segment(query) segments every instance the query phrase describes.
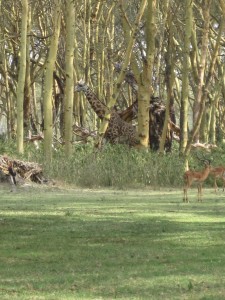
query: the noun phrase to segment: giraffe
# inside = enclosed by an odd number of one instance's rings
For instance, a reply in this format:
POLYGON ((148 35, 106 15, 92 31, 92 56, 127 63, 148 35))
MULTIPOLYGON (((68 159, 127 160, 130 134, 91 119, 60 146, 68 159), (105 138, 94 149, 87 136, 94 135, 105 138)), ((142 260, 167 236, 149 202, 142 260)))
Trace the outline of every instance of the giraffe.
MULTIPOLYGON (((113 144, 120 143, 125 143, 130 146, 134 146, 139 144, 136 131, 134 127, 129 123, 123 120, 115 109, 112 109, 108 127, 106 131, 105 136, 106 140, 113 144)), ((92 108, 100 119, 103 120, 106 113, 110 112, 109 108, 101 101, 99 100, 97 96, 91 88, 81 79, 75 86, 75 91, 80 92, 82 91, 85 95, 92 108)))
MULTIPOLYGON (((165 105, 159 98, 152 95, 150 99, 149 108, 149 145, 152 150, 155 151, 159 150, 160 142, 164 125, 166 108, 165 105)), ((138 110, 138 83, 133 72, 130 68, 127 68, 125 75, 125 82, 128 83, 131 88, 134 99, 133 104, 119 114, 121 118, 128 122, 137 118, 138 110)), ((170 102, 169 117, 167 129, 166 139, 165 143, 164 148, 166 152, 171 152, 172 143, 173 139, 173 132, 177 134, 173 129, 180 131, 176 125, 176 120, 173 101, 171 100, 170 102)), ((120 63, 115 63, 114 67, 116 72, 120 73, 122 67, 120 63)))

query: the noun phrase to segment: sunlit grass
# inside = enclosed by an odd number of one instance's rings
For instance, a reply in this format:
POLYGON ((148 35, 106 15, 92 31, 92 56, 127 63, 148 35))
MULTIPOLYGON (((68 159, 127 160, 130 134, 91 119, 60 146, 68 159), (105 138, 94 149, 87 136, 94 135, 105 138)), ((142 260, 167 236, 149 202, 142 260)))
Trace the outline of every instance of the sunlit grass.
POLYGON ((203 203, 196 202, 196 189, 190 190, 190 204, 182 204, 182 192, 177 190, 143 191, 84 190, 80 189, 70 190, 31 189, 26 190, 20 189, 14 193, 9 193, 7 189, 0 191, 0 299, 96 299, 224 299, 225 292, 224 270, 225 266, 225 193, 214 194, 211 189, 204 190, 203 203))

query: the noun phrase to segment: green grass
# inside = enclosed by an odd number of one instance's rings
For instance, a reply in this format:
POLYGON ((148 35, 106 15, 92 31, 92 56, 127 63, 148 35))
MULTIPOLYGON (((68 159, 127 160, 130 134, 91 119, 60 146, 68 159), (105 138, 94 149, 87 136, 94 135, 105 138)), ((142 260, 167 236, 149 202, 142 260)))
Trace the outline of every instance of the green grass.
POLYGON ((225 299, 225 193, 214 194, 213 189, 204 189, 203 203, 196 203, 197 192, 195 188, 189 192, 191 204, 182 203, 182 191, 165 189, 160 191, 148 190, 121 191, 72 189, 67 190, 53 189, 21 189, 10 194, 6 188, 0 190, 0 299, 39 299, 50 299, 54 300, 73 299, 184 299, 225 299))

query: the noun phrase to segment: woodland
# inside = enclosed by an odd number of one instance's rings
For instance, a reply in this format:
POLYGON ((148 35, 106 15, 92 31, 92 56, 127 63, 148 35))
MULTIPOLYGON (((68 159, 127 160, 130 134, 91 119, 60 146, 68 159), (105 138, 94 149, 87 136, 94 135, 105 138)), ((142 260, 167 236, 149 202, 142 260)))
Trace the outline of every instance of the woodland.
POLYGON ((225 177, 225 0, 0 0, 0 215, 0 246, 1 260, 0 299, 24 300, 29 299, 86 299, 157 299, 185 299, 190 300, 225 299, 224 254, 225 206, 224 195, 225 177), (198 184, 198 204, 195 190, 189 189, 193 181, 198 184), (1 177, 11 179, 10 192, 8 182, 4 186, 1 177))
POLYGON ((225 111, 225 47, 225 0, 143 0, 139 1, 109 0, 76 0, 39 0, 1 1, 0 42, 0 89, 1 93, 0 106, 0 138, 15 141, 18 153, 23 154, 25 142, 42 143, 47 164, 51 163, 52 153, 59 145, 69 158, 76 144, 93 142, 93 147, 101 148, 104 141, 114 144, 123 143, 135 148, 163 153, 172 151, 172 144, 178 145, 180 155, 188 157, 193 147, 212 148, 223 142, 225 131, 224 115, 225 111))

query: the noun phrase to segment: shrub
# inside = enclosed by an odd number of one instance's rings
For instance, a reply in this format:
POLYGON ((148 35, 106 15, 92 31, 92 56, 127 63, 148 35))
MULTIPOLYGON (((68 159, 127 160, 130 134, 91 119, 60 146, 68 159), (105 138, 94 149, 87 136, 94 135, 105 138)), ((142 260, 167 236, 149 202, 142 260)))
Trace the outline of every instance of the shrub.
POLYGON ((183 164, 177 153, 171 153, 163 156, 157 153, 134 150, 122 145, 106 145, 102 151, 97 151, 87 145, 80 146, 75 147, 72 157, 68 159, 64 156, 63 152, 59 151, 54 154, 51 170, 46 170, 50 176, 79 186, 88 187, 112 187, 121 189, 124 188, 150 186, 154 188, 162 186, 173 187, 180 186, 183 177, 178 174, 182 174, 183 164))
MULTIPOLYGON (((82 187, 111 187, 120 189, 137 188, 148 186, 152 188, 169 187, 181 187, 183 184, 183 161, 179 156, 179 150, 174 148, 173 152, 162 155, 155 152, 138 151, 138 150, 129 148, 123 145, 105 145, 101 151, 98 151, 90 144, 83 145, 79 144, 74 146, 73 152, 71 158, 65 156, 63 146, 58 147, 53 153, 53 160, 51 166, 47 168, 43 165, 44 173, 50 178, 62 181, 66 183, 82 187)), ((43 163, 43 148, 35 149, 31 144, 25 144, 25 151, 24 155, 21 159, 43 163)), ((212 165, 224 165, 225 156, 224 145, 216 149, 213 153, 207 154, 206 157, 212 159, 212 165)), ((10 156, 16 157, 16 149, 15 144, 2 142, 0 146, 2 154, 6 153, 10 156)), ((189 162, 190 169, 198 170, 203 168, 203 164, 197 158, 196 152, 193 152, 189 162)), ((210 177, 206 183, 212 184, 212 180, 210 177)))

